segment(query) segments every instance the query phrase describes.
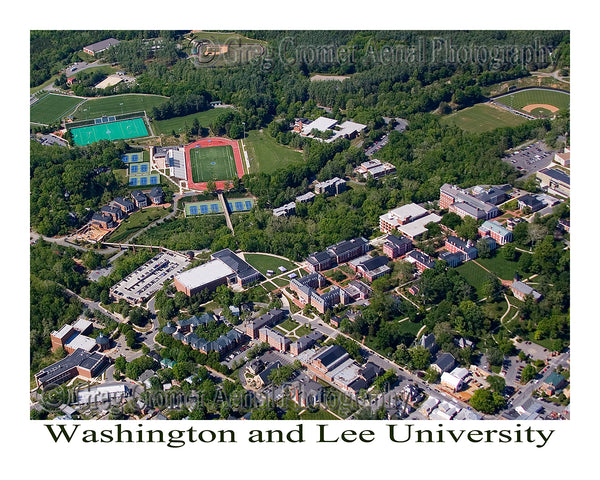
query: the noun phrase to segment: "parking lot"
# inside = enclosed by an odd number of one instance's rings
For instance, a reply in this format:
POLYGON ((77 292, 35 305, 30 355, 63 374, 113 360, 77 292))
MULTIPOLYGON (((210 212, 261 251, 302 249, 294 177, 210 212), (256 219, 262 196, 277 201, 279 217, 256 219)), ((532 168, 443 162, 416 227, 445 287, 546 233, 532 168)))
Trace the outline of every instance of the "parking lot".
POLYGON ((166 281, 171 279, 183 271, 190 262, 186 256, 169 252, 161 252, 148 262, 143 265, 111 288, 111 294, 118 298, 123 298, 131 303, 139 303, 150 297, 159 290, 166 281))
POLYGON ((548 166, 552 161, 556 152, 556 151, 549 149, 543 141, 539 141, 533 144, 515 152, 503 158, 504 161, 511 164, 525 176, 538 171, 548 166))

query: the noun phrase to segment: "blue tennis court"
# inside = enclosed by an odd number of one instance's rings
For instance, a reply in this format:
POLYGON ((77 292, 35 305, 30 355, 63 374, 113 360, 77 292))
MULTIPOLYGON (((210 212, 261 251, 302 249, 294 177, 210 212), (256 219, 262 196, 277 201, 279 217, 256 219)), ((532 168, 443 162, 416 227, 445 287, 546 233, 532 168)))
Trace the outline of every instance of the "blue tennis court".
POLYGON ((139 162, 143 159, 141 154, 134 153, 136 154, 126 154, 122 155, 121 160, 125 163, 132 163, 139 162))
POLYGON ((137 186, 158 185, 160 184, 160 176, 157 174, 150 174, 152 175, 139 176, 135 176, 129 177, 129 186, 133 186, 133 187, 137 186))

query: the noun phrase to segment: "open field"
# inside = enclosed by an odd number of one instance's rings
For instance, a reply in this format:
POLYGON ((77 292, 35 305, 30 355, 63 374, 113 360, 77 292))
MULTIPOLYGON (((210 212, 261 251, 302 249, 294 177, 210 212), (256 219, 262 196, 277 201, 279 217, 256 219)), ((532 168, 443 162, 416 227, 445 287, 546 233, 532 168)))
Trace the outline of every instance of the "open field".
POLYGON ((128 218, 122 221, 120 225, 110 235, 106 240, 108 241, 117 243, 122 242, 138 231, 155 221, 165 216, 169 213, 168 209, 153 207, 155 208, 148 208, 135 212, 128 218))
POLYGON ((238 33, 232 32, 219 32, 197 31, 199 32, 194 32, 189 36, 193 39, 200 40, 207 40, 216 44, 224 44, 222 43, 247 45, 256 44, 262 44, 264 45, 268 42, 253 39, 245 37, 238 33))
POLYGON ((149 135, 144 122, 140 117, 135 119, 119 121, 76 128, 71 130, 75 144, 80 145, 86 145, 103 139, 112 140, 136 138, 149 135))
POLYGON ((258 131, 248 131, 246 135, 245 143, 250 161, 250 167, 251 173, 261 172, 266 173, 271 173, 290 164, 303 161, 302 153, 280 144, 274 139, 265 133, 258 131))
POLYGON ((237 176, 234 156, 232 147, 229 145, 223 145, 211 147, 198 147, 190 149, 190 158, 192 177, 193 182, 198 183, 207 182, 211 180, 230 180, 237 176))
POLYGON ((570 95, 566 93, 558 91, 553 91, 541 89, 531 89, 527 90, 517 91, 495 99, 496 102, 501 103, 515 109, 522 110, 529 105, 547 105, 555 107, 560 110, 569 108, 570 102, 570 95))
POLYGON ((481 288, 484 282, 489 279, 490 273, 483 269, 483 268, 472 261, 469 261, 455 268, 466 280, 469 284, 475 288, 480 298, 482 297, 481 292, 481 288))
POLYGON ((184 116, 176 117, 164 120, 156 120, 152 121, 152 126, 155 134, 160 135, 158 134, 170 135, 174 130, 177 135, 185 130, 186 125, 191 127, 195 118, 197 118, 199 123, 202 127, 208 127, 219 114, 223 113, 224 109, 220 108, 214 108, 204 111, 184 116))
POLYGON ((150 111, 153 107, 161 104, 168 100, 167 97, 152 95, 126 94, 89 99, 76 110, 73 115, 74 120, 85 120, 97 118, 106 115, 118 115, 126 113, 146 111, 150 111))
MULTIPOLYGON (((498 276, 501 280, 513 280, 515 272, 519 270, 517 262, 514 262, 504 259, 502 255, 498 250, 493 257, 486 259, 477 258, 477 262, 498 276)), ((523 253, 523 255, 528 255, 527 253, 523 253)))
MULTIPOLYGON (((290 261, 268 255, 248 253, 244 255, 246 261, 264 275, 266 276, 267 270, 273 270, 275 275, 282 273, 278 270, 278 266, 282 266, 288 270, 296 269, 296 265, 290 261)), ((290 283, 287 280, 285 284, 290 283)))
POLYGON ((85 100, 84 98, 63 95, 51 94, 47 94, 30 107, 30 121, 32 122, 44 124, 50 124, 69 114, 78 104, 85 100))
POLYGON ((493 130, 502 127, 513 127, 529 121, 526 118, 491 106, 487 104, 478 104, 448 115, 442 118, 441 122, 447 125, 454 125, 464 130, 474 133, 480 133, 493 130))

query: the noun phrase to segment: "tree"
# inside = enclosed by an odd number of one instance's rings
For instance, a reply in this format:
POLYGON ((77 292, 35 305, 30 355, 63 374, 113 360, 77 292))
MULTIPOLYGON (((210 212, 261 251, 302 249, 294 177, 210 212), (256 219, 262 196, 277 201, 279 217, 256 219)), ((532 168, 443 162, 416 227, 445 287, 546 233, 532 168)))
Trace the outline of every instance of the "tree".
POLYGON ((414 370, 425 370, 429 367, 431 360, 431 354, 428 349, 421 345, 416 345, 418 346, 413 347, 408 350, 410 355, 410 364, 414 370))
POLYGON ((478 234, 478 225, 477 220, 469 216, 465 216, 461 225, 458 225, 455 230, 457 235, 462 238, 468 240, 476 241, 478 234))
POLYGON ((524 367, 521 373, 521 383, 524 384, 528 383, 531 380, 537 375, 537 371, 536 367, 530 364, 524 367))
POLYGON ((499 279, 495 275, 490 275, 486 281, 482 284, 481 289, 482 295, 486 297, 489 303, 494 302, 501 298, 502 290, 502 285, 499 279))
POLYGON ((501 395, 488 389, 478 389, 473 394, 469 402, 472 407, 481 412, 489 414, 493 414, 505 406, 505 400, 501 395))
POLYGON ((506 384, 504 378, 499 376, 493 375, 489 375, 486 379, 492 391, 495 392, 502 394, 504 390, 506 384))
POLYGON ((125 373, 127 365, 127 362, 124 356, 119 356, 115 361, 115 365, 114 367, 115 371, 118 371, 122 373, 125 373))
POLYGON ((511 261, 516 261, 517 257, 517 253, 516 248, 513 244, 509 243, 509 244, 504 245, 501 250, 503 258, 506 260, 511 261))
POLYGON ((207 183, 207 192, 211 193, 215 193, 217 189, 216 182, 213 180, 209 180, 207 183))
POLYGON ((478 257, 483 258, 490 258, 491 256, 491 250, 489 242, 486 238, 482 238, 477 241, 476 246, 478 253, 478 257))

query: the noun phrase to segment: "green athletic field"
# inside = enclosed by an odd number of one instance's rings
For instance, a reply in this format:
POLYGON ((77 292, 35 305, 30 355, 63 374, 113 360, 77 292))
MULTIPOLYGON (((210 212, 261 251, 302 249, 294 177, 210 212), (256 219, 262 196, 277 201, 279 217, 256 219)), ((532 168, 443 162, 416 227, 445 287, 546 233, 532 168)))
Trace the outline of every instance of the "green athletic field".
POLYGON ((110 140, 127 139, 148 136, 148 132, 142 118, 135 118, 135 119, 127 120, 76 128, 71 130, 75 144, 80 145, 86 145, 104 139, 110 140))
POLYGON ((474 133, 480 133, 493 130, 497 128, 510 126, 511 127, 527 122, 527 119, 519 115, 484 104, 478 104, 451 114, 442 118, 441 122, 447 125, 454 125, 464 130, 474 133))
POLYGON ((80 102, 85 101, 84 98, 53 94, 48 94, 30 107, 30 121, 32 122, 44 124, 51 124, 69 114, 80 102))
POLYGON ((73 115, 74 120, 84 120, 98 118, 102 116, 115 115, 119 115, 127 113, 144 111, 151 112, 152 108, 166 102, 169 98, 155 95, 147 95, 126 94, 89 99, 76 110, 73 115))
POLYGON ((224 146, 190 148, 190 156, 192 179, 193 183, 200 183, 207 182, 211 180, 229 180, 237 178, 237 173, 233 151, 231 145, 222 145, 224 146))
POLYGON ((496 101, 512 108, 521 110, 528 105, 539 104, 544 104, 553 106, 562 110, 569 108, 570 102, 570 95, 560 91, 554 91, 539 89, 530 89, 528 90, 517 91, 495 99, 496 101))

